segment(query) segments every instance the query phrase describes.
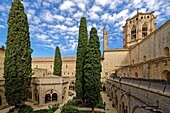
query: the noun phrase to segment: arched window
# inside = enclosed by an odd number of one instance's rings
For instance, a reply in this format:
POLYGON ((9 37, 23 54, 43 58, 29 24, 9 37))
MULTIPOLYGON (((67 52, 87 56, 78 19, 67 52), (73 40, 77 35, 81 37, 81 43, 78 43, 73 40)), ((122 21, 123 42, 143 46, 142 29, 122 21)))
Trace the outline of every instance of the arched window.
POLYGON ((167 56, 169 55, 169 47, 165 47, 164 50, 164 55, 167 56))
POLYGON ((135 72, 135 77, 138 78, 138 74, 139 73, 135 72))
POLYGON ((135 40, 136 38, 136 27, 134 25, 131 30, 131 40, 135 40))
POLYGON ((147 23, 144 23, 142 27, 142 38, 145 38, 147 35, 147 23))
POLYGON ((143 61, 146 62, 146 56, 143 56, 143 61))

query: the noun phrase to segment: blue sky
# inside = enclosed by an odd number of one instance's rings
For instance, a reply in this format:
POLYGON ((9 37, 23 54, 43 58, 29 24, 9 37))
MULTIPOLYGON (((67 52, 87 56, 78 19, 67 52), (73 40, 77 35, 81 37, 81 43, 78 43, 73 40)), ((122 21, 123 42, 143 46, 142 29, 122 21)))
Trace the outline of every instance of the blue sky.
MULTIPOLYGON (((96 27, 98 31, 98 35, 100 39, 101 47, 101 52, 103 45, 103 29, 104 25, 107 28, 109 37, 109 49, 116 48, 121 48, 123 44, 122 26, 125 24, 126 19, 130 18, 136 14, 138 8, 140 12, 148 12, 155 11, 155 16, 157 16, 157 28, 170 19, 170 0, 25 0, 21 3, 23 3, 25 7, 25 11, 28 17, 30 35, 31 43, 31 47, 33 50, 32 56, 35 57, 54 56, 55 48, 57 46, 59 46, 61 51, 62 56, 75 56, 78 42, 78 38, 79 22, 81 17, 84 16, 86 17, 88 29, 88 34, 92 26, 96 27)), ((8 28, 7 21, 8 15, 11 5, 12 0, 0 0, 0 46, 5 45, 7 32, 7 26, 8 28)))

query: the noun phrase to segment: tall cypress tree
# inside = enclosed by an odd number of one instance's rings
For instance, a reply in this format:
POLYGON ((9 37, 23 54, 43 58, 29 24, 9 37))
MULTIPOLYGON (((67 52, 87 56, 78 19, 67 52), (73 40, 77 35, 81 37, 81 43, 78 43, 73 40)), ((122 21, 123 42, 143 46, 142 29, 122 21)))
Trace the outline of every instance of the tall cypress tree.
POLYGON ((11 8, 9 13, 8 22, 8 31, 6 45, 5 56, 4 67, 5 89, 5 93, 6 99, 9 105, 13 105, 17 108, 28 98, 28 94, 31 81, 32 72, 31 63, 32 59, 31 56, 32 51, 30 47, 29 27, 27 20, 27 16, 24 11, 24 7, 20 0, 13 0, 11 8))
POLYGON ((62 72, 62 60, 59 47, 57 45, 55 53, 54 65, 54 69, 53 74, 56 75, 61 76, 62 72))
POLYGON ((101 83, 100 81, 101 77, 101 65, 100 61, 101 57, 100 46, 99 38, 98 37, 96 28, 92 27, 92 28, 90 32, 90 37, 89 42, 87 47, 86 56, 85 64, 84 68, 84 72, 85 88, 85 98, 88 106, 91 107, 92 107, 92 111, 94 112, 94 108, 99 102, 100 95, 101 83))
POLYGON ((82 17, 80 21, 79 33, 78 42, 77 54, 76 65, 76 81, 75 85, 76 97, 80 99, 84 100, 84 71, 83 71, 84 69, 83 68, 85 64, 84 61, 85 63, 85 54, 86 48, 88 41, 88 35, 87 31, 86 18, 84 17, 82 17))

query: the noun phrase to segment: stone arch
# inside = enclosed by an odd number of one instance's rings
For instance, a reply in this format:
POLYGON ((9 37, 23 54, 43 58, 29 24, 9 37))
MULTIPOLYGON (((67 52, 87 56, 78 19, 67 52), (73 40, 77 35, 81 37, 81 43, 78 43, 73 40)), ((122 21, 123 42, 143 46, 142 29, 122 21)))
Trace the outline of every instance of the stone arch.
POLYGON ((115 108, 118 109, 118 100, 117 89, 115 89, 115 92, 114 103, 115 108))
POLYGON ((102 90, 103 88, 103 92, 107 91, 106 90, 106 88, 104 84, 102 90))
POLYGON ((133 26, 131 30, 131 40, 136 40, 136 26, 133 26))
POLYGON ((164 70, 161 75, 162 79, 166 81, 168 85, 169 83, 170 85, 170 71, 166 70, 164 70))
POLYGON ((58 99, 57 93, 53 93, 52 96, 52 101, 57 101, 58 99))
POLYGON ((122 103, 121 108, 122 113, 127 113, 128 111, 128 100, 127 102, 128 99, 126 95, 124 93, 121 97, 121 105, 122 103))
POLYGON ((37 101, 39 105, 39 93, 37 89, 36 88, 34 92, 35 96, 35 101, 37 101))
POLYGON ((135 77, 138 78, 138 74, 139 73, 135 72, 135 77))
POLYGON ((44 95, 45 95, 45 103, 53 102, 58 100, 58 95, 56 94, 58 94, 56 90, 52 89, 48 90, 47 90, 44 95))
POLYGON ((169 47, 165 47, 163 51, 164 51, 164 55, 167 57, 169 54, 169 47))
POLYGON ((51 95, 49 94, 45 94, 45 103, 47 103, 51 102, 51 95))
POLYGON ((62 93, 62 99, 64 99, 64 96, 65 98, 67 88, 65 87, 64 86, 62 93))
POLYGON ((143 113, 140 107, 138 106, 136 106, 133 110, 133 112, 131 113, 143 113))
POLYGON ((145 38, 147 35, 148 26, 146 22, 142 25, 142 38, 145 38))
POLYGON ((69 90, 75 90, 75 82, 73 81, 72 80, 69 84, 69 90))

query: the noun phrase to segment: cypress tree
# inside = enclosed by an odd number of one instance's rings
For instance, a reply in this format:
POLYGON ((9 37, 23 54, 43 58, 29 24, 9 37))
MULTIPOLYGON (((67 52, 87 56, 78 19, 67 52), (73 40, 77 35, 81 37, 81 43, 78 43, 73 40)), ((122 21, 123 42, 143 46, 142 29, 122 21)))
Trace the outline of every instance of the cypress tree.
POLYGON ((101 59, 100 44, 99 39, 98 37, 96 28, 92 27, 90 33, 90 37, 89 42, 87 47, 86 56, 85 64, 84 69, 85 91, 85 99, 89 107, 92 107, 92 111, 94 112, 94 108, 99 102, 100 95, 101 83, 100 81, 101 77, 101 65, 100 61, 101 59))
POLYGON ((84 65, 85 59, 85 54, 86 48, 88 41, 88 35, 87 31, 86 18, 84 17, 82 17, 80 21, 79 33, 78 42, 77 54, 76 65, 76 81, 75 85, 76 97, 80 99, 84 100, 84 73, 83 68, 85 64, 84 65))
POLYGON ((12 105, 16 107, 16 108, 21 107, 19 106, 23 104, 23 102, 27 100, 28 96, 29 89, 31 81, 32 72, 31 63, 32 60, 31 55, 32 51, 30 47, 29 27, 27 20, 27 16, 24 11, 24 7, 20 0, 13 0, 11 8, 9 13, 8 22, 8 31, 6 45, 5 56, 4 67, 4 71, 5 85, 4 83, 5 89, 5 93, 6 99, 9 105, 12 105))
POLYGON ((59 47, 57 46, 56 48, 54 62, 54 69, 53 74, 56 75, 61 76, 62 72, 62 60, 59 47))

